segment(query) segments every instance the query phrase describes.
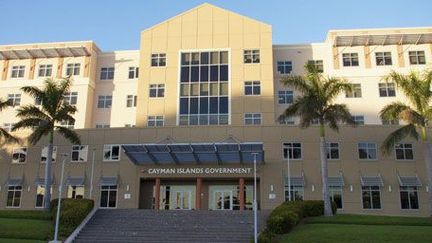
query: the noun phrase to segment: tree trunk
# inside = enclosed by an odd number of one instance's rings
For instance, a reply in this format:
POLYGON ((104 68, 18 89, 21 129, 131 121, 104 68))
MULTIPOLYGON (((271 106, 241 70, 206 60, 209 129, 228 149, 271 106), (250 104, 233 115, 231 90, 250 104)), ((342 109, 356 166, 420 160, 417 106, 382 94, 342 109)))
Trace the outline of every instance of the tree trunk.
POLYGON ((422 138, 424 154, 424 159, 427 175, 427 181, 429 189, 428 194, 428 208, 429 206, 428 215, 432 217, 432 146, 429 142, 428 140, 427 131, 426 127, 422 127, 422 138))
POLYGON ((325 130, 324 125, 320 125, 320 153, 321 165, 322 187, 322 193, 324 204, 324 216, 333 216, 329 194, 328 189, 328 174, 327 153, 327 149, 325 135, 325 130))
POLYGON ((47 158, 45 168, 45 182, 44 203, 44 207, 45 211, 50 209, 51 197, 52 174, 52 168, 53 148, 53 132, 50 132, 49 137, 48 149, 47 154, 47 158))

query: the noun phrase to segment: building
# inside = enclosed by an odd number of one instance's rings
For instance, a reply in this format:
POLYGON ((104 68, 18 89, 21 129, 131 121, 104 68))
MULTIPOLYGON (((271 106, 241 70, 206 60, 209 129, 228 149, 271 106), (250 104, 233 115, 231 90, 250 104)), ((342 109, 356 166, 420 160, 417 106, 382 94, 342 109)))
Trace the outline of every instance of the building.
MULTIPOLYGON (((299 129, 295 118, 280 124, 276 118, 300 94, 279 82, 284 74, 302 74, 304 64, 310 60, 327 75, 345 78, 354 85, 354 91, 340 96, 337 101, 347 104, 360 126, 356 128, 342 126, 339 133, 328 132, 330 190, 332 199, 338 203, 341 212, 398 215, 426 216, 428 211, 427 195, 428 184, 421 146, 415 141, 408 140, 399 145, 391 155, 384 156, 379 148, 385 137, 399 125, 398 121, 380 121, 378 114, 381 108, 390 102, 405 99, 393 84, 383 82, 381 77, 391 71, 425 70, 432 62, 432 28, 338 30, 330 31, 324 43, 297 45, 272 45, 272 26, 208 4, 203 4, 141 32, 140 50, 103 52, 91 41, 0 46, 0 97, 11 100, 11 107, 1 112, 0 124, 9 129, 17 120, 14 112, 21 105, 38 103, 21 92, 20 87, 31 85, 41 86, 46 77, 58 78, 71 75, 74 83, 65 101, 77 105, 76 124, 62 124, 75 128, 81 136, 82 146, 71 145, 59 136, 55 137, 56 153, 54 168, 54 197, 56 196, 63 152, 70 154, 66 161, 65 196, 92 198, 103 208, 208 209, 242 210, 251 208, 254 155, 258 164, 258 196, 260 209, 272 209, 287 199, 289 177, 293 199, 321 199, 321 187, 318 128, 299 129), (289 156, 290 172, 288 177, 287 160, 289 156)), ((30 209, 42 206, 43 196, 45 140, 36 145, 3 146, 0 159, 0 208, 15 208, 30 209)))

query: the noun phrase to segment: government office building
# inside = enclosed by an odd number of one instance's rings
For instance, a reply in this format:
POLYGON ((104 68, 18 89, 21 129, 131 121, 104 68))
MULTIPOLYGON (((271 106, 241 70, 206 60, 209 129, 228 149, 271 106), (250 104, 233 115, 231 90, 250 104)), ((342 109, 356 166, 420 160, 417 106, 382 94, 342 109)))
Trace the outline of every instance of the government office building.
MULTIPOLYGON (((312 62, 326 75, 344 78, 353 84, 353 92, 340 95, 336 102, 346 103, 359 126, 355 128, 342 125, 339 133, 328 131, 329 182, 331 199, 336 202, 341 213, 428 216, 427 194, 429 189, 421 145, 415 141, 407 140, 396 146, 392 154, 384 155, 379 147, 387 135, 398 127, 400 121, 381 121, 378 113, 385 105, 405 98, 394 84, 384 82, 381 78, 392 70, 405 73, 411 70, 423 71, 432 65, 432 28, 369 29, 329 31, 324 42, 298 45, 272 45, 272 26, 206 3, 142 31, 140 50, 102 52, 93 41, 7 45, 0 46, 0 97, 9 100, 10 106, 1 112, 0 125, 9 130, 17 121, 16 110, 22 105, 39 103, 19 89, 24 86, 41 86, 46 78, 73 77, 73 86, 64 101, 77 106, 74 124, 61 124, 75 129, 81 135, 82 145, 72 145, 60 136, 55 136, 55 161, 53 165, 53 196, 57 197, 62 157, 67 152, 64 198, 93 198, 100 208, 134 208, 168 210, 182 209, 223 210, 247 210, 252 208, 254 160, 258 165, 258 203, 260 209, 271 209, 287 200, 289 189, 294 200, 321 200, 321 182, 319 152, 319 134, 317 126, 301 130, 295 117, 280 123, 277 118, 300 94, 291 88, 283 86, 279 81, 287 74, 303 74, 305 62, 312 62), (289 157, 290 173, 286 167, 289 157)), ((47 140, 33 146, 24 144, 2 146, 0 161, 0 208, 34 209, 42 206, 47 140)))

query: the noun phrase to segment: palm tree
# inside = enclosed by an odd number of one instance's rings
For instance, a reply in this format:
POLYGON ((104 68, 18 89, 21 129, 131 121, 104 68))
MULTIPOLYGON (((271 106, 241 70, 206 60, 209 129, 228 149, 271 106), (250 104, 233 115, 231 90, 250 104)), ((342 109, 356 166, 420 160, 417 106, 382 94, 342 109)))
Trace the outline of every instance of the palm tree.
POLYGON ((43 137, 48 136, 48 151, 45 170, 45 183, 44 206, 45 210, 49 210, 51 198, 51 177, 53 149, 53 143, 55 131, 74 144, 80 144, 80 138, 73 130, 59 125, 62 122, 74 123, 76 121, 72 116, 77 110, 75 106, 63 102, 65 93, 69 91, 71 84, 69 77, 60 81, 56 81, 52 79, 47 79, 42 90, 36 87, 23 87, 22 90, 23 91, 41 102, 41 106, 31 105, 26 105, 17 110, 17 115, 21 120, 13 126, 13 131, 20 129, 28 128, 32 129, 32 132, 28 138, 30 144, 34 145, 43 137))
MULTIPOLYGON (((19 142, 19 140, 13 136, 7 131, 1 127, 0 128, 0 138, 2 138, 8 143, 15 143, 19 142)), ((9 105, 8 101, 3 101, 1 98, 0 101, 0 111, 1 111, 9 105)))
POLYGON ((354 125, 355 123, 349 110, 345 104, 335 104, 334 100, 342 91, 351 91, 351 85, 342 79, 331 77, 325 77, 311 64, 305 64, 305 70, 306 72, 304 76, 290 75, 281 80, 284 85, 292 87, 302 93, 302 96, 296 99, 291 106, 289 106, 279 118, 281 120, 294 116, 300 117, 300 128, 308 128, 313 122, 318 122, 319 126, 321 171, 323 188, 322 192, 324 204, 324 216, 333 216, 328 189, 328 172, 327 157, 326 134, 325 130, 327 125, 332 130, 338 131, 340 122, 354 125))
MULTIPOLYGON (((432 119, 432 108, 430 105, 432 101, 432 93, 431 89, 432 79, 432 70, 428 70, 423 73, 412 71, 407 74, 400 74, 393 71, 383 78, 387 82, 394 82, 397 86, 404 94, 407 100, 406 102, 394 102, 387 105, 380 111, 380 118, 387 120, 403 120, 406 124, 389 134, 382 145, 382 151, 387 154, 394 149, 394 146, 406 137, 410 137, 416 140, 420 138, 424 153, 424 162, 427 170, 428 184, 432 186, 432 152, 431 143, 428 136, 428 121, 432 119)), ((432 190, 429 190, 428 196, 429 200, 429 215, 432 215, 432 190)))

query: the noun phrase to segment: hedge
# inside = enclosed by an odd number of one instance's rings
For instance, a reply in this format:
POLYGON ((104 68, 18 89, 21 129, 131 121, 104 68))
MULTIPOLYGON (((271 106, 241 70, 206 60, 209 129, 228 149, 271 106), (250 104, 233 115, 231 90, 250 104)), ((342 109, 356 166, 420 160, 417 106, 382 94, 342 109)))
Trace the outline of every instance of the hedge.
MULTIPOLYGON (((60 227, 59 231, 61 236, 65 237, 69 236, 78 225, 84 220, 86 216, 90 213, 94 206, 94 201, 89 199, 61 199, 60 227)), ((53 199, 51 203, 50 213, 54 223, 56 218, 58 199, 53 199)))
MULTIPOLYGON (((296 201, 286 202, 275 208, 269 216, 266 223, 266 227, 264 231, 260 234, 258 239, 260 243, 272 243, 276 235, 285 234, 292 230, 303 218, 310 217, 320 216, 324 214, 324 205, 323 201, 315 200, 311 200, 307 201, 296 201)), ((336 204, 332 202, 332 209, 334 215, 337 210, 336 204)))

